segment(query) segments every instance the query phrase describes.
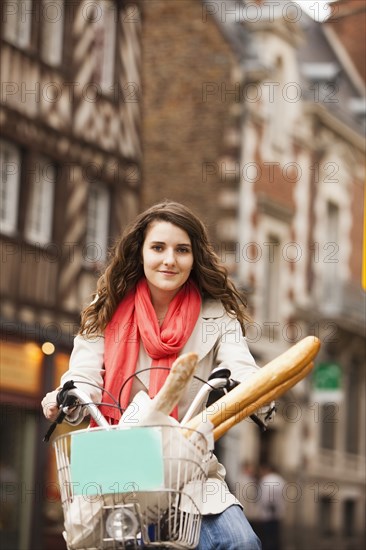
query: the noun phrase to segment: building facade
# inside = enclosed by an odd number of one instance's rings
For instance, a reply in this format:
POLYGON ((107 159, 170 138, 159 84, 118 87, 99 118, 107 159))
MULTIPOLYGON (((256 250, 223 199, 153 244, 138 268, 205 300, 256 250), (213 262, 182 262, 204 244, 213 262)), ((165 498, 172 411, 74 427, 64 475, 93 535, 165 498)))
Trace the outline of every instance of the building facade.
POLYGON ((57 490, 51 460, 52 449, 41 442, 47 425, 41 417, 40 401, 45 392, 57 386, 60 374, 66 369, 73 338, 78 329, 80 308, 90 299, 99 269, 105 262, 108 247, 139 208, 141 175, 140 96, 141 18, 137 4, 99 0, 95 2, 32 0, 1 3, 1 65, 2 89, 0 115, 2 129, 1 148, 1 339, 1 546, 5 549, 57 548, 58 540, 62 543, 57 490))
POLYGON ((306 335, 313 334, 321 338, 322 348, 317 360, 316 373, 338 371, 333 393, 319 392, 319 373, 304 381, 279 401, 277 415, 266 434, 260 436, 248 422, 230 433, 225 455, 231 471, 235 471, 237 440, 242 440, 242 455, 251 462, 271 461, 286 480, 284 498, 286 506, 283 534, 286 548, 357 548, 364 543, 365 483, 365 294, 361 287, 364 180, 365 87, 354 63, 345 53, 341 42, 329 25, 317 23, 297 8, 284 12, 285 2, 270 13, 268 1, 259 5, 261 17, 255 22, 247 17, 242 23, 250 28, 260 63, 267 69, 267 76, 247 86, 243 70, 243 107, 241 181, 237 191, 237 241, 238 282, 249 290, 254 322, 248 329, 247 338, 261 366, 306 335))
POLYGON ((144 121, 144 201, 147 205, 166 197, 182 201, 193 207, 208 224, 213 245, 239 286, 247 291, 252 322, 247 325, 247 337, 250 348, 261 367, 307 334, 319 336, 323 344, 316 364, 317 374, 298 385, 278 402, 278 413, 263 436, 254 424, 246 421, 231 430, 223 440, 220 451, 232 488, 239 492, 239 465, 244 459, 255 464, 270 460, 286 480, 284 536, 285 549, 357 548, 364 542, 365 476, 364 394, 365 390, 365 297, 361 287, 364 178, 365 85, 356 64, 331 23, 317 23, 291 2, 227 2, 156 2, 144 7, 144 121), (333 394, 321 392, 320 373, 333 371, 338 373, 333 394))
POLYGON ((220 159, 228 156, 238 159, 240 151, 239 121, 240 107, 236 101, 239 92, 236 80, 237 55, 230 41, 202 3, 195 0, 187 0, 183 3, 156 0, 142 3, 143 16, 142 57, 143 90, 142 109, 143 114, 144 180, 142 196, 144 207, 166 198, 179 201, 193 208, 207 223, 212 244, 216 246, 218 242, 216 222, 221 219, 221 204, 225 203, 230 211, 234 207, 220 180, 220 159))
POLYGON ((365 512, 365 419, 364 294, 361 290, 361 263, 364 184, 364 79, 332 23, 317 24, 291 2, 175 1, 148 0, 136 3, 117 1, 10 0, 1 4, 2 37, 1 154, 1 241, 2 247, 1 304, 1 477, 3 502, 0 525, 3 549, 63 548, 58 497, 50 455, 39 443, 46 428, 39 411, 40 397, 56 384, 67 364, 82 305, 88 301, 111 241, 140 209, 167 197, 190 205, 207 223, 213 246, 239 286, 247 292, 252 320, 247 327, 248 344, 261 367, 305 335, 314 334, 323 340, 317 366, 338 373, 333 393, 325 397, 310 377, 278 401, 278 413, 263 436, 249 420, 237 426, 223 439, 220 451, 234 492, 243 493, 237 482, 240 462, 272 461, 286 481, 284 536, 286 550, 359 548, 364 541, 362 518, 365 512))

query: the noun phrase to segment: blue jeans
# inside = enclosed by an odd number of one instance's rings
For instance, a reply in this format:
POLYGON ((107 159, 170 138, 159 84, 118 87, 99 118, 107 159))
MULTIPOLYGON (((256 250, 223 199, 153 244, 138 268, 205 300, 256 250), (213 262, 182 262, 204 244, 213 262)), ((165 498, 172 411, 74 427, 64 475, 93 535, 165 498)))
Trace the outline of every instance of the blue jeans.
POLYGON ((239 505, 232 505, 223 512, 219 514, 209 515, 203 516, 199 544, 195 550, 261 550, 262 546, 260 541, 254 532, 239 505))

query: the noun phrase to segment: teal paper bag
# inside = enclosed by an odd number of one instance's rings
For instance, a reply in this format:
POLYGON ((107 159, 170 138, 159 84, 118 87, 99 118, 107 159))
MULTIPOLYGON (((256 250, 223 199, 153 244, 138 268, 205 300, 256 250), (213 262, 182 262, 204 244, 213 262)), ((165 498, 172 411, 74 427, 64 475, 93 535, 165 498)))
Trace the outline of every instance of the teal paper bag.
POLYGON ((133 490, 139 491, 160 490, 164 485, 164 466, 162 450, 162 433, 160 427, 135 427, 126 429, 98 430, 93 430, 72 434, 71 439, 71 450, 70 463, 73 494, 87 497, 95 495, 129 492, 133 490))

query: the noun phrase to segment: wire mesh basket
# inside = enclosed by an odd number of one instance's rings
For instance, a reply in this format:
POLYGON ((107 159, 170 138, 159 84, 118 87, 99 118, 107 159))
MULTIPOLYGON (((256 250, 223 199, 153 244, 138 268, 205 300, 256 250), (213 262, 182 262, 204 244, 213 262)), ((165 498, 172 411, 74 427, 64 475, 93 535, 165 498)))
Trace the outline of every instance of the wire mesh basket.
POLYGON ((54 442, 59 483, 65 523, 64 536, 69 550, 76 550, 140 548, 195 548, 198 544, 201 522, 201 516, 198 504, 201 500, 203 487, 206 480, 210 455, 206 437, 199 432, 176 426, 141 426, 120 429, 117 425, 110 430, 98 428, 79 431, 60 436, 54 442))

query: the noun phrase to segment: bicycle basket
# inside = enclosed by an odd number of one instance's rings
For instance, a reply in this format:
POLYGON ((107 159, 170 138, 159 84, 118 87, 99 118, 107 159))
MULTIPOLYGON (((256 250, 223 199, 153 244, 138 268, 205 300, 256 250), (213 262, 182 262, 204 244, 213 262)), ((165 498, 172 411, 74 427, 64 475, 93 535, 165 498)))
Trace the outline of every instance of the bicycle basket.
POLYGON ((82 430, 58 437, 54 443, 61 497, 65 522, 65 538, 69 550, 152 548, 194 548, 198 543, 201 521, 201 516, 197 504, 201 494, 203 484, 207 478, 208 463, 210 456, 206 439, 201 433, 178 426, 141 426, 121 429, 117 426, 108 431, 98 428, 91 430, 82 430))

